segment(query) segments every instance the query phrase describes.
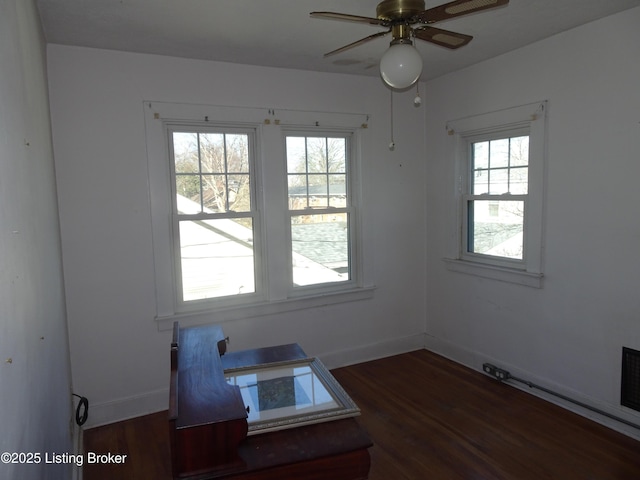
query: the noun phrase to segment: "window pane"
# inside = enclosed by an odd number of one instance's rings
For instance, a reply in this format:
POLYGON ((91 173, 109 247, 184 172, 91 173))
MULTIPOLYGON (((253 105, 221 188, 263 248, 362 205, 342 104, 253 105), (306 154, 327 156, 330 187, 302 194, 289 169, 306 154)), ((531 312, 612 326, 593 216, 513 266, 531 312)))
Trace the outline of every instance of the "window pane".
POLYGON ((287 162, 287 173, 301 173, 306 172, 306 154, 305 137, 287 137, 286 140, 287 162))
POLYGON ((528 167, 519 167, 510 169, 509 180, 510 189, 509 190, 511 194, 528 194, 528 167))
POLYGON ((329 206, 338 208, 342 208, 347 206, 346 197, 346 175, 329 175, 329 206))
POLYGON ((249 173, 249 159, 248 136, 244 134, 226 134, 226 149, 227 171, 230 173, 249 173))
POLYGON ((251 211, 250 184, 250 178, 248 174, 238 174, 236 175, 229 175, 228 180, 228 190, 227 194, 229 203, 229 210, 237 212, 247 212, 251 211))
POLYGON ((343 138, 329 138, 327 147, 328 159, 328 173, 346 173, 346 140, 343 138))
POLYGON ((178 213, 188 214, 201 213, 200 180, 200 175, 176 175, 176 191, 177 209, 178 213))
POLYGON ((483 200, 469 200, 468 205, 468 252, 523 260, 523 235, 524 201, 483 200))
POLYGON ((490 164, 490 168, 508 167, 509 158, 509 138, 505 139, 491 140, 489 148, 490 164))
POLYGON ((223 212, 227 211, 227 207, 226 176, 222 175, 202 175, 203 203, 205 208, 209 213, 218 212, 223 212))
POLYGON ((321 173, 326 173, 328 169, 327 164, 327 139, 323 137, 317 138, 307 137, 307 168, 308 172, 321 173))
POLYGON ((498 169, 492 169, 490 172, 490 183, 489 194, 503 194, 509 192, 508 175, 508 169, 504 168, 500 168, 498 169))
POLYGON ((489 170, 480 170, 473 173, 471 194, 478 195, 485 194, 489 192, 489 170))
POLYGON ((199 134, 202 169, 203 173, 225 173, 225 157, 224 134, 220 133, 203 133, 199 134))
POLYGON ((176 173, 199 173, 199 162, 198 151, 197 134, 190 132, 173 132, 173 148, 175 169, 176 173))
POLYGON ((326 208, 328 204, 328 179, 326 174, 310 174, 308 178, 309 186, 309 207, 314 208, 326 208))
POLYGON ((306 175, 288 175, 288 189, 289 209, 294 210, 307 208, 308 205, 307 200, 308 199, 307 192, 307 179, 306 175))
POLYGON ((512 167, 517 166, 524 166, 528 165, 529 161, 529 136, 523 136, 521 137, 517 137, 511 138, 510 164, 512 167))
POLYGON ((485 141, 486 142, 478 142, 473 144, 473 169, 485 169, 489 168, 488 145, 489 142, 485 141))
POLYGON ((252 219, 242 219, 243 225, 231 219, 218 219, 202 221, 179 221, 180 241, 180 253, 183 301, 187 301, 241 294, 255 292, 255 284, 252 219))
POLYGON ((293 281, 296 286, 312 285, 333 282, 346 281, 350 279, 349 239, 348 213, 338 214, 298 215, 291 218, 293 281))

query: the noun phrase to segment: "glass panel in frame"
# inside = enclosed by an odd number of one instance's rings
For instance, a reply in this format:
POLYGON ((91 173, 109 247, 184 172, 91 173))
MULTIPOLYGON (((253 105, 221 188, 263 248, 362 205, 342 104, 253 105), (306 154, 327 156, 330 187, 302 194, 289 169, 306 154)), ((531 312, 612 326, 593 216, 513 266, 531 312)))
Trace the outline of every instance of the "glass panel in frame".
POLYGON ((349 223, 348 213, 328 212, 327 213, 308 215, 296 215, 291 217, 292 264, 294 285, 299 286, 346 281, 350 280, 349 223))
POLYGON ((359 409, 323 364, 316 358, 303 359, 224 370, 227 383, 238 386, 248 413, 248 435, 253 434, 356 416, 360 414, 359 409))
POLYGON ((329 177, 329 206, 331 207, 342 208, 347 207, 347 195, 346 174, 331 174, 329 177))
POLYGON ((489 141, 484 141, 482 142, 477 142, 473 144, 473 170, 488 169, 489 167, 488 147, 489 141))
POLYGON ((509 164, 509 138, 501 139, 489 141, 489 168, 493 169, 494 168, 507 167, 509 164))
POLYGON ((473 253, 523 260, 523 241, 524 201, 518 200, 503 200, 494 199, 490 200, 468 200, 468 252, 473 253))
POLYGON ((306 175, 288 175, 288 206, 289 210, 296 210, 308 208, 308 198, 307 191, 308 193, 307 179, 306 175))
POLYGON ((509 193, 516 195, 517 194, 528 194, 528 166, 520 167, 511 168, 509 174, 509 193))
POLYGON ((224 173, 226 170, 224 133, 199 133, 200 149, 200 153, 203 173, 224 173))
POLYGON ((197 134, 193 132, 173 132, 173 150, 175 170, 176 173, 199 173, 199 164, 198 141, 197 134))
POLYGON ((519 166, 528 166, 529 160, 529 136, 522 136, 520 137, 514 137, 510 139, 510 167, 519 166))
POLYGON ((192 175, 176 174, 176 197, 177 213, 182 214, 194 214, 202 212, 201 199, 201 192, 200 175, 192 175))
POLYGON ((204 207, 206 212, 210 213, 227 211, 226 179, 226 175, 202 175, 202 186, 203 190, 202 194, 204 207))
POLYGON ((235 174, 233 175, 229 175, 227 188, 228 190, 229 211, 238 212, 251 212, 251 193, 250 176, 247 174, 235 174))
POLYGON ((255 292, 255 264, 253 246, 253 231, 251 217, 240 219, 192 220, 179 222, 180 238, 180 261, 183 301, 188 301, 250 293, 255 292))

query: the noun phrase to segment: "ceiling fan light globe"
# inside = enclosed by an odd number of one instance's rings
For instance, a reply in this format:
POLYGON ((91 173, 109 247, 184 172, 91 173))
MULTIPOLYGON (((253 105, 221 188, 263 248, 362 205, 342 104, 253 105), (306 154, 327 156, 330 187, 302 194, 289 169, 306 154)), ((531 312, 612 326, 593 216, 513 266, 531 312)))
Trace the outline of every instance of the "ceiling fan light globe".
POLYGON ((393 44, 383 55, 380 62, 380 71, 383 81, 392 88, 403 89, 411 86, 417 81, 421 74, 423 65, 421 56, 415 47, 410 44, 393 44))

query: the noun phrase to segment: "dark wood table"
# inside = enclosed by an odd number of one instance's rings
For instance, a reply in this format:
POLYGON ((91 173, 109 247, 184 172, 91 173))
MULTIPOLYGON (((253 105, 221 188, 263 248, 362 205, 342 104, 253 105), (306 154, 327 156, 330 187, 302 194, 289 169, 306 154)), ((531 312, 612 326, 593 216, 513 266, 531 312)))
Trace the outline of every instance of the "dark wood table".
POLYGON ((223 331, 217 326, 193 327, 182 329, 175 325, 172 347, 172 374, 169 417, 172 431, 172 450, 174 474, 175 479, 202 480, 224 479, 229 480, 283 480, 356 480, 368 478, 370 459, 368 448, 372 446, 370 438, 353 417, 247 436, 246 412, 237 387, 226 384, 223 370, 307 358, 299 345, 293 344, 227 353, 223 331))

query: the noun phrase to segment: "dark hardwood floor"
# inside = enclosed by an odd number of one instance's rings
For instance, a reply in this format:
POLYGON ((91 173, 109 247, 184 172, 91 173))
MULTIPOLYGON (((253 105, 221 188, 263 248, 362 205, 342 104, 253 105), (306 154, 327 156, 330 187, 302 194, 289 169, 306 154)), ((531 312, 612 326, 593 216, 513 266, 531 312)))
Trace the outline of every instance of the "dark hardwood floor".
MULTIPOLYGON (((582 417, 429 352, 424 350, 333 370, 334 375, 362 410, 358 420, 372 438, 370 480, 433 480, 636 480, 640 479, 640 443, 582 417)), ((127 454, 124 465, 84 465, 84 480, 120 479, 135 480, 170 480, 171 474, 167 412, 155 414, 88 430, 84 434, 85 452, 127 454)))

